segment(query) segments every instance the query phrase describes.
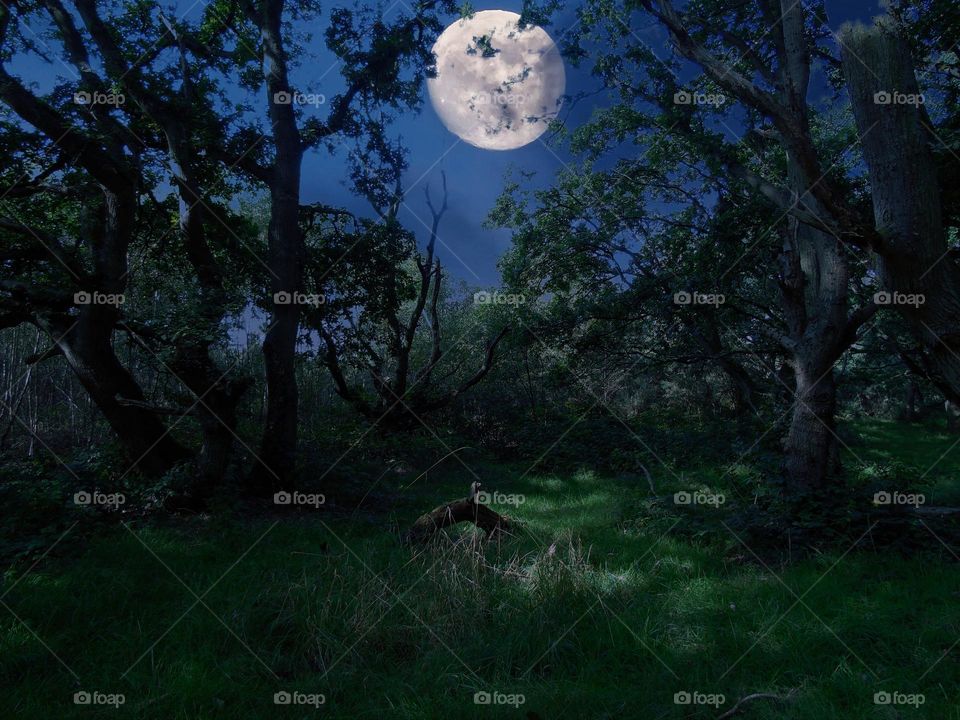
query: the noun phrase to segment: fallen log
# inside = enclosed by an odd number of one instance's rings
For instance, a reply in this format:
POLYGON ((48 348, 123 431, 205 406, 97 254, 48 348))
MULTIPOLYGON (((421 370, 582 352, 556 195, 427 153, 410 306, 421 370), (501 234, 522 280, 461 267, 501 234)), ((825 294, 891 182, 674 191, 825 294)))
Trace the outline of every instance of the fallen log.
POLYGON ((471 486, 470 496, 443 504, 420 516, 406 534, 403 540, 409 544, 418 544, 427 542, 434 538, 438 532, 444 528, 464 522, 471 522, 486 533, 486 538, 489 539, 501 532, 509 533, 515 524, 506 516, 501 515, 479 501, 477 497, 481 486, 480 482, 474 482, 471 486))

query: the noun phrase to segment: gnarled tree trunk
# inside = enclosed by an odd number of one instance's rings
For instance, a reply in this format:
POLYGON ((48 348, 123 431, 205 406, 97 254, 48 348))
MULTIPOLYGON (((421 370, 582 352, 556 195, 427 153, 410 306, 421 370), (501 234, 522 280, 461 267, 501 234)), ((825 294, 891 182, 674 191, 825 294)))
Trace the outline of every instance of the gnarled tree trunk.
MULTIPOLYGON (((783 237, 781 288, 795 380, 791 423, 784 444, 784 470, 787 482, 787 500, 795 505, 820 500, 831 493, 840 466, 835 429, 836 388, 833 365, 847 345, 849 271, 840 240, 792 216, 783 237)), ((790 110, 798 131, 794 136, 784 134, 783 145, 787 155, 787 181, 796 205, 815 218, 827 218, 823 203, 814 195, 807 156, 811 145, 807 100, 810 72, 810 51, 804 31, 804 11, 794 5, 784 12, 775 31, 779 36, 781 104, 790 110)))
POLYGON ((940 189, 930 144, 934 141, 930 121, 923 109, 910 50, 889 18, 878 18, 873 26, 850 26, 842 33, 843 67, 869 173, 875 223, 882 240, 877 248, 879 273, 887 291, 923 295, 924 303, 917 305, 896 305, 925 349, 924 364, 930 378, 951 401, 960 404, 960 271, 948 250, 941 214, 940 189))
POLYGON ((844 331, 847 321, 847 266, 838 242, 818 230, 791 220, 791 227, 784 232, 783 271, 781 283, 785 315, 788 325, 794 375, 792 416, 784 445, 784 472, 786 477, 788 500, 795 501, 829 494, 840 468, 835 428, 836 386, 832 366, 844 349, 844 331))

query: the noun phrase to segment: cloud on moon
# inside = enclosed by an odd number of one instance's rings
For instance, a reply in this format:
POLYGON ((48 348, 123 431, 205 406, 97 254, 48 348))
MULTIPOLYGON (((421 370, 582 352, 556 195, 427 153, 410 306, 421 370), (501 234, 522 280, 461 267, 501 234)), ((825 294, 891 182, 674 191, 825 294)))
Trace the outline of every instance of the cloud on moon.
POLYGON ((519 15, 508 11, 491 10, 477 12, 470 17, 455 21, 440 35, 433 49, 437 59, 437 77, 428 79, 427 85, 432 105, 445 126, 468 143, 484 149, 503 150, 515 149, 533 141, 543 133, 559 111, 565 89, 565 70, 558 48, 542 28, 535 26, 518 27, 519 15))

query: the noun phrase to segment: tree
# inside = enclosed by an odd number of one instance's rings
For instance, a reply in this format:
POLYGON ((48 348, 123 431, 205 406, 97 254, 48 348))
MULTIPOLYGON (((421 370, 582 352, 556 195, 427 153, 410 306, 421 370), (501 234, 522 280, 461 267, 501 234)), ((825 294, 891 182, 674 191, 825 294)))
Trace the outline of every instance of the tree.
MULTIPOLYGON (((119 298, 126 292, 128 275, 127 253, 134 236, 141 179, 138 166, 143 150, 105 106, 98 106, 85 113, 78 105, 71 107, 62 89, 49 98, 38 97, 4 67, 0 72, 0 99, 26 124, 6 124, 10 157, 19 157, 19 179, 9 189, 10 198, 31 200, 35 209, 56 207, 54 216, 67 221, 56 231, 42 211, 3 219, 5 238, 4 258, 6 307, 4 327, 30 321, 50 337, 53 346, 42 356, 62 355, 113 428, 133 463, 148 473, 161 473, 187 456, 186 450, 170 437, 157 417, 142 406, 144 391, 115 355, 111 342, 122 318, 117 302, 87 302, 75 306, 75 298, 119 298), (12 142, 26 142, 20 154, 12 148, 12 142), (62 239, 71 233, 76 240, 68 245, 62 239), (61 192, 63 200, 50 201, 61 192), (55 185, 61 175, 65 184, 55 185)), ((82 87, 105 94, 110 89, 95 75, 70 18, 56 2, 44 5, 61 29, 69 58, 79 68, 82 87)), ((7 5, 0 9, 0 40, 7 49, 18 44, 18 22, 7 5)))
MULTIPOLYGON (((6 127, 9 146, 26 141, 28 150, 20 154, 22 175, 10 189, 10 198, 47 198, 63 213, 73 212, 70 228, 79 240, 69 248, 43 222, 6 218, 1 225, 10 239, 6 269, 58 274, 55 293, 12 280, 5 287, 11 299, 5 325, 32 321, 45 329, 101 408, 134 461, 150 472, 161 473, 189 455, 169 434, 160 416, 196 415, 202 430, 199 495, 206 495, 227 466, 234 439, 238 404, 250 381, 215 362, 212 348, 225 339, 227 315, 238 312, 237 291, 254 273, 226 256, 253 244, 233 230, 227 204, 241 188, 266 188, 270 199, 266 264, 271 296, 301 290, 304 255, 300 218, 300 168, 304 153, 342 134, 358 138, 390 120, 384 109, 416 106, 422 79, 433 63, 428 44, 440 29, 435 14, 445 3, 422 3, 390 25, 370 11, 333 10, 326 44, 342 61, 347 90, 333 99, 327 119, 303 118, 288 73, 301 51, 291 19, 303 20, 316 14, 314 2, 210 2, 196 26, 167 18, 157 3, 48 2, 33 6, 7 5, 0 14, 0 31, 6 52, 36 52, 35 44, 21 32, 31 21, 50 22, 60 42, 63 58, 77 78, 43 97, 4 70, 0 76, 0 98, 20 119, 6 127), (91 304, 80 308, 75 323, 70 301, 75 290, 118 297, 129 291, 128 252, 156 206, 168 211, 167 197, 157 202, 154 193, 168 179, 176 196, 178 250, 189 268, 190 321, 166 335, 155 325, 133 322, 114 305, 91 304), (120 329, 180 380, 193 396, 181 407, 151 406, 131 373, 122 367, 110 344, 120 329), (237 96, 244 89, 265 93, 269 132, 237 96), (93 181, 104 198, 91 206, 93 181), (35 156, 48 161, 38 168, 35 156)), ((263 345, 268 395, 267 416, 251 487, 262 493, 286 479, 296 465, 297 393, 294 363, 301 311, 296 304, 274 304, 263 345)), ((153 239, 166 251, 166 238, 153 239)))
MULTIPOLYGON (((493 365, 497 347, 509 329, 505 326, 487 342, 479 368, 461 380, 456 379, 460 363, 440 373, 439 369, 447 354, 443 344, 441 310, 444 277, 436 249, 439 225, 448 207, 447 180, 442 173, 442 201, 436 207, 428 187, 424 190, 432 218, 429 238, 423 253, 417 249, 415 235, 404 228, 397 218, 403 196, 401 179, 405 164, 398 150, 387 166, 357 175, 357 186, 364 191, 379 217, 379 221, 360 220, 350 215, 353 232, 344 232, 343 223, 315 226, 318 232, 317 249, 308 265, 312 288, 326 299, 324 303, 306 313, 306 324, 316 330, 322 341, 321 361, 332 375, 337 393, 366 418, 388 428, 415 428, 423 417, 444 407, 482 381, 493 365), (337 270, 330 272, 334 258, 341 258, 337 270), (372 393, 365 388, 364 373, 372 393)), ((365 161, 355 169, 370 168, 365 161)))
POLYGON ((891 18, 878 18, 873 27, 855 26, 846 28, 842 34, 843 68, 863 146, 864 159, 868 167, 875 222, 883 241, 877 253, 878 271, 885 287, 896 292, 923 296, 923 303, 903 306, 903 313, 923 349, 922 362, 926 374, 953 404, 960 401, 960 268, 948 245, 941 200, 941 187, 932 146, 942 143, 928 114, 924 111, 913 58, 908 43, 891 18), (900 97, 919 100, 910 104, 897 101, 900 97), (888 95, 890 102, 877 102, 888 95))
MULTIPOLYGON (((884 234, 865 210, 862 188, 838 167, 823 161, 843 133, 828 128, 822 113, 809 102, 810 67, 815 60, 830 69, 841 65, 825 42, 830 36, 823 7, 768 0, 755 6, 721 1, 691 3, 681 12, 668 0, 643 0, 642 7, 667 31, 672 49, 703 74, 686 85, 677 80, 682 63, 658 58, 630 29, 631 9, 625 6, 591 3, 582 15, 585 28, 570 50, 574 58, 588 55, 581 43, 595 30, 602 30, 610 51, 601 53, 593 68, 625 101, 611 114, 617 121, 608 135, 623 141, 633 132, 680 137, 700 154, 702 171, 716 177, 723 175, 748 187, 773 206, 783 247, 779 276, 786 329, 775 338, 792 359, 795 403, 792 422, 785 441, 785 470, 791 494, 800 497, 822 497, 822 492, 836 487, 836 438, 833 415, 837 399, 832 366, 858 338, 865 323, 877 312, 876 304, 864 304, 851 311, 851 251, 860 265, 870 252, 883 256, 890 253, 884 234), (697 94, 724 98, 724 113, 712 122, 719 109, 686 98, 697 94), (742 128, 744 138, 736 145, 722 138, 732 122, 742 128), (734 120, 729 109, 735 104, 744 115, 734 120)), ((912 316, 910 308, 899 308, 906 318, 912 316)), ((913 268, 914 279, 924 271, 913 268)))
MULTIPOLYGON (((259 66, 260 82, 248 81, 251 90, 258 85, 266 97, 269 132, 252 123, 232 130, 232 138, 253 138, 273 148, 272 158, 260 164, 248 159, 238 164, 253 180, 266 186, 270 196, 267 263, 271 296, 292 296, 302 289, 305 252, 301 226, 300 174, 304 153, 342 134, 351 138, 377 131, 384 115, 370 126, 358 120, 373 114, 359 109, 413 107, 418 104, 420 83, 434 61, 428 48, 441 28, 435 14, 438 7, 449 8, 447 3, 420 2, 389 26, 369 9, 356 12, 341 8, 332 11, 326 34, 327 45, 341 61, 347 90, 331 100, 331 111, 323 121, 311 118, 303 122, 292 99, 298 96, 290 81, 291 47, 296 41, 295 32, 285 22, 285 12, 299 19, 315 18, 318 11, 314 2, 287 3, 282 0, 227 3, 229 23, 238 37, 253 38, 254 57, 236 47, 237 56, 245 55, 247 68, 241 69, 242 77, 253 78, 259 66)), ((296 461, 298 409, 295 364, 301 309, 296 303, 274 303, 263 345, 267 386, 267 415, 251 486, 257 492, 268 493, 291 480, 296 461)), ((223 9, 210 7, 208 13, 217 18, 223 9)))

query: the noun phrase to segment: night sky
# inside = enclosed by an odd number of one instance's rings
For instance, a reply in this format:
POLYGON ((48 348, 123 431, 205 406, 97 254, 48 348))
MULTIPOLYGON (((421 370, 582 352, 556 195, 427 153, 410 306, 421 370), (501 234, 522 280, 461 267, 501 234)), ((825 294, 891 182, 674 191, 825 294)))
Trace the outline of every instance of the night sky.
MULTIPOLYGON (((430 182, 439 192, 440 172, 446 171, 450 195, 450 208, 441 225, 439 254, 449 276, 474 285, 494 285, 498 283, 497 260, 509 246, 509 231, 483 228, 483 224, 511 169, 536 172, 535 184, 546 185, 557 171, 573 160, 561 145, 548 145, 549 132, 523 148, 509 151, 481 150, 460 140, 443 126, 426 98, 419 113, 406 113, 395 125, 391 134, 400 136, 409 149, 409 169, 404 182, 407 192, 400 219, 424 241, 428 234, 429 213, 424 200, 424 186, 430 182)), ((306 155, 303 170, 302 201, 341 205, 361 214, 372 215, 366 201, 353 196, 348 188, 345 158, 348 146, 344 145, 332 155, 322 148, 306 155)), ((344 89, 336 60, 323 46, 324 14, 307 49, 311 58, 293 72, 292 83, 299 92, 333 95, 344 89)), ((33 57, 29 61, 17 56, 7 63, 10 70, 45 91, 56 79, 76 80, 76 75, 56 59, 51 66, 33 57)), ((880 12, 880 0, 827 0, 832 29, 851 19, 867 20, 880 12)), ((567 64, 567 94, 598 89, 598 82, 589 74, 589 62, 577 70, 567 64)), ((557 44, 577 21, 573 2, 557 14, 547 30, 557 44)), ((569 114, 561 109, 561 116, 572 128, 586 120, 597 107, 596 98, 580 102, 569 114)), ((654 25, 636 31, 662 57, 666 55, 666 34, 654 25)), ((202 0, 180 0, 176 3, 178 14, 188 20, 198 20, 206 3, 202 0)), ((494 5, 478 4, 474 10, 498 9, 520 12, 520 2, 501 2, 494 5)), ((403 0, 385 5, 384 19, 391 20, 404 10, 403 0)), ((329 113, 329 106, 305 107, 303 112, 329 113)), ((264 109, 263 97, 250 97, 257 109, 264 109)), ((32 28, 42 38, 45 28, 32 28)), ((49 54, 58 59, 59 52, 49 54)))
MULTIPOLYGON (((492 151, 479 149, 459 140, 443 126, 426 98, 420 114, 404 117, 395 128, 410 149, 410 166, 405 183, 408 192, 400 219, 425 242, 430 216, 423 197, 424 184, 431 182, 439 188, 441 169, 447 173, 450 196, 450 209, 440 229, 440 256, 450 276, 478 285, 498 284, 497 260, 510 245, 510 231, 485 229, 483 222, 503 186, 505 175, 512 169, 537 172, 536 184, 547 184, 556 172, 573 160, 563 147, 547 145, 549 133, 525 147, 510 151, 492 151)), ((346 177, 343 170, 331 173, 331 163, 341 165, 325 153, 316 153, 305 160, 303 185, 304 201, 321 200, 340 203, 358 211, 367 211, 366 203, 351 197, 344 184, 330 179, 346 177)), ((880 2, 857 0, 828 0, 827 5, 832 29, 838 29, 843 22, 856 19, 867 20, 880 12, 880 2)), ((599 85, 590 75, 588 64, 576 70, 567 64, 567 94, 593 90, 599 85)), ((576 22, 574 4, 569 4, 547 29, 556 43, 576 22)), ((572 127, 585 121, 597 106, 585 99, 569 115, 561 110, 561 115, 572 127)), ((657 28, 640 35, 662 56, 666 56, 666 35, 657 28)), ((495 9, 520 11, 521 2, 503 2, 493 5, 478 4, 474 10, 495 9)), ((314 68, 303 67, 296 77, 305 89, 312 86, 308 79, 314 68)), ((385 15, 389 18, 402 7, 398 4, 385 15)), ((330 66, 320 63, 321 73, 330 66)), ((333 70, 325 80, 332 79, 333 70)))

